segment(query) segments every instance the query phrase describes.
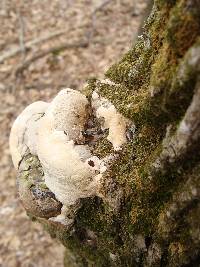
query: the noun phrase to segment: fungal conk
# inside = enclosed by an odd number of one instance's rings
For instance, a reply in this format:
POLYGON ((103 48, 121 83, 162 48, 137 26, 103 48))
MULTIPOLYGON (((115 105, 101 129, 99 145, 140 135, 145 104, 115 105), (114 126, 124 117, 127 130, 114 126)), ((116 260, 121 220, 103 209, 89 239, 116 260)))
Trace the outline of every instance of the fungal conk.
POLYGON ((104 121, 103 125, 102 123, 102 128, 105 129, 109 129, 109 133, 107 137, 108 141, 112 143, 114 150, 121 150, 123 144, 127 142, 126 133, 127 129, 131 124, 130 120, 127 119, 117 111, 114 105, 105 98, 104 97, 100 97, 97 92, 93 92, 92 97, 92 105, 95 112, 97 118, 101 119, 101 117, 104 121))
POLYGON ((61 214, 55 217, 50 218, 50 220, 58 221, 66 225, 70 225, 74 219, 72 215, 79 205, 81 199, 92 196, 99 195, 102 173, 106 171, 107 167, 108 157, 100 159, 91 153, 93 144, 87 137, 86 132, 95 132, 95 121, 99 120, 102 130, 108 129, 108 134, 107 139, 112 143, 114 150, 119 150, 126 141, 126 131, 131 122, 123 117, 107 99, 101 98, 95 91, 92 96, 91 103, 82 93, 68 88, 61 90, 51 103, 47 103, 40 101, 29 105, 17 118, 12 127, 10 137, 10 149, 15 168, 18 169, 23 159, 28 153, 37 157, 41 165, 44 175, 44 181, 49 190, 54 194, 56 199, 62 204, 61 214))

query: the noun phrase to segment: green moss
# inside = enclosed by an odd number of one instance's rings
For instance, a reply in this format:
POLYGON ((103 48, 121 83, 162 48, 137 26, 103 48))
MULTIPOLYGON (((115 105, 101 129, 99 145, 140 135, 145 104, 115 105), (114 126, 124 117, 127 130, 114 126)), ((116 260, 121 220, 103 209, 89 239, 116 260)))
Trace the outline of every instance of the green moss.
POLYGON ((31 154, 26 154, 28 155, 24 156, 23 163, 23 171, 21 171, 19 177, 17 178, 21 180, 19 181, 26 184, 27 188, 29 188, 35 184, 37 182, 41 183, 41 186, 44 185, 44 178, 43 176, 44 174, 39 160, 38 157, 31 154))
POLYGON ((114 243, 114 233, 109 232, 111 229, 107 220, 103 203, 100 199, 96 198, 91 199, 83 199, 82 203, 82 207, 80 209, 77 214, 74 234, 67 239, 63 240, 65 245, 75 253, 76 253, 83 259, 87 262, 87 266, 103 266, 110 266, 109 252, 111 248, 109 243, 114 243), (98 243, 92 244, 88 242, 87 230, 93 231, 98 238, 98 243))
POLYGON ((169 123, 175 118, 176 121, 184 114, 185 110, 190 102, 192 97, 195 80, 191 70, 185 73, 185 77, 180 77, 183 82, 181 85, 178 79, 180 68, 183 63, 185 54, 187 50, 196 40, 199 33, 199 15, 193 8, 189 9, 183 14, 185 9, 186 1, 179 1, 176 6, 174 1, 164 1, 165 8, 156 11, 146 23, 146 31, 131 50, 125 55, 119 63, 114 65, 107 71, 106 76, 112 80, 121 84, 118 86, 100 85, 100 94, 108 98, 118 109, 123 115, 133 120, 139 127, 146 123, 150 125, 161 125, 169 123), (190 24, 191 26, 193 35, 189 38, 190 32, 190 24), (179 108, 177 111, 177 104, 179 108))
POLYGON ((45 183, 40 183, 39 185, 39 189, 40 188, 43 190, 48 189, 48 188, 45 183))
POLYGON ((87 85, 83 88, 82 93, 84 94, 90 99, 92 94, 96 87, 97 80, 94 76, 94 78, 91 78, 87 80, 87 85))
MULTIPOLYGON (((144 185, 142 183, 142 178, 140 172, 144 165, 149 159, 151 154, 156 148, 159 144, 163 134, 162 129, 160 129, 160 137, 156 128, 144 126, 137 135, 132 142, 128 143, 124 148, 119 154, 119 156, 113 164, 107 174, 108 178, 111 177, 120 185, 124 188, 127 200, 124 202, 126 203, 125 210, 121 212, 121 217, 123 221, 124 229, 122 232, 122 236, 126 236, 125 232, 131 233, 135 232, 136 233, 141 231, 145 234, 149 234, 152 230, 151 225, 155 224, 154 220, 157 214, 152 212, 154 211, 147 209, 149 199, 148 198, 149 196, 144 185)), ((154 204, 155 209, 155 203, 159 206, 158 202, 155 199, 154 204)), ((130 241, 127 236, 127 245, 130 241)))
POLYGON ((105 136, 101 138, 95 143, 95 144, 92 149, 92 154, 98 157, 103 158, 111 154, 112 153, 114 153, 114 150, 112 144, 108 141, 106 137, 105 136))
MULTIPOLYGON (((116 229, 113 223, 111 214, 106 215, 104 205, 102 201, 96 197, 95 198, 83 199, 82 202, 82 207, 78 210, 75 224, 73 232, 66 231, 64 226, 60 225, 38 218, 38 221, 43 224, 44 227, 49 233, 53 238, 59 238, 63 245, 71 251, 76 255, 76 262, 77 266, 96 266, 100 267, 105 266, 111 266, 110 258, 109 253, 112 249, 117 248, 116 237, 116 229), (98 243, 91 244, 91 242, 88 242, 89 238, 87 235, 87 230, 93 231, 97 237, 98 243)), ((64 259, 66 263, 70 258, 68 254, 69 259, 64 259)))
MULTIPOLYGON (((191 5, 190 9, 189 7, 188 9, 188 3, 186 0, 182 0, 173 8, 168 25, 167 30, 167 39, 169 43, 173 48, 174 52, 176 53, 178 57, 182 57, 188 49, 189 48, 193 45, 196 39, 199 34, 200 20, 200 16, 198 11, 198 7, 195 5, 191 5)), ((200 7, 199 5, 199 9, 200 11, 200 7)))
POLYGON ((149 79, 151 65, 154 60, 155 55, 157 54, 158 50, 162 43, 163 35, 163 30, 165 26, 166 21, 169 14, 170 5, 168 4, 165 6, 167 7, 160 10, 156 9, 154 10, 154 14, 151 14, 151 17, 147 20, 144 31, 143 35, 139 37, 134 47, 127 53, 125 55, 120 62, 114 65, 107 71, 105 75, 113 81, 119 83, 123 84, 131 90, 137 90, 146 83, 149 79))
POLYGON ((84 263, 81 257, 75 254, 73 254, 73 252, 71 250, 67 249, 65 250, 64 259, 64 266, 67 267, 84 267, 84 263))
POLYGON ((195 261, 190 266, 196 266, 195 263, 196 254, 199 250, 199 241, 196 234, 196 229, 199 229, 199 220, 198 216, 196 216, 199 212, 199 201, 192 196, 192 192, 188 189, 192 187, 197 188, 199 187, 199 162, 196 162, 195 167, 190 168, 186 171, 182 175, 180 183, 176 189, 176 193, 174 194, 172 199, 164 206, 162 215, 160 213, 160 219, 165 222, 163 228, 163 223, 161 223, 161 226, 158 231, 158 236, 163 236, 160 239, 160 243, 166 248, 168 252, 165 258, 166 264, 168 266, 181 266, 188 262, 192 257, 195 261), (167 212, 172 204, 175 209, 171 209, 170 216, 167 216, 167 212), (196 239, 193 237, 196 236, 196 239))

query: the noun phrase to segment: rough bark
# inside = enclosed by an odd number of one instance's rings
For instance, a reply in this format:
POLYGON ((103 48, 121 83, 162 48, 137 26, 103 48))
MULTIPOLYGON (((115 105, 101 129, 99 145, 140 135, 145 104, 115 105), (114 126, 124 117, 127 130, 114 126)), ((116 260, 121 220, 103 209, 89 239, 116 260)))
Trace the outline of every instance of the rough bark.
MULTIPOLYGON (((96 79, 90 80, 85 90, 88 97, 94 89, 98 88, 100 94, 110 100, 124 116, 134 121, 136 128, 131 140, 118 155, 103 178, 104 186, 101 193, 104 201, 99 197, 83 199, 81 208, 77 211, 75 223, 70 230, 46 219, 29 215, 34 219, 42 223, 52 236, 58 238, 66 248, 65 267, 87 266, 199 266, 200 258, 200 113, 200 0, 155 0, 152 11, 146 22, 143 33, 134 46, 119 62, 111 67, 105 75, 114 83, 106 84, 96 79)), ((110 153, 111 145, 104 139, 100 139, 94 150, 94 154, 104 156, 110 153)), ((25 175, 31 175, 28 167, 25 175)), ((27 160, 26 156, 22 162, 27 160)))

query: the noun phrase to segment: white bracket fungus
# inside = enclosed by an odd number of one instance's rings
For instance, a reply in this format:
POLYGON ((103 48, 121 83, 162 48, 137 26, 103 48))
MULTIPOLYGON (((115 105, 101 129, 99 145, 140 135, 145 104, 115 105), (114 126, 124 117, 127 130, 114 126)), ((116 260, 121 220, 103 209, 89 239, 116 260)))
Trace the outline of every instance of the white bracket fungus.
POLYGON ((56 217, 51 218, 52 220, 59 221, 68 225, 73 222, 73 218, 68 218, 67 215, 77 208, 81 198, 99 195, 100 181, 102 173, 106 171, 106 163, 108 158, 100 159, 92 154, 90 146, 87 143, 83 133, 87 129, 88 121, 91 115, 96 116, 97 119, 104 119, 102 129, 108 128, 109 132, 107 139, 112 143, 114 150, 119 150, 126 141, 126 129, 130 125, 130 121, 123 117, 107 99, 99 97, 98 93, 93 93, 91 104, 84 95, 77 91, 70 89, 62 89, 51 103, 40 102, 36 102, 27 107, 19 116, 14 123, 10 135, 10 148, 14 165, 17 170, 21 162, 28 150, 32 154, 37 156, 43 169, 45 182, 46 186, 54 193, 57 200, 63 204, 61 214, 56 217))
POLYGON ((12 155, 12 160, 14 165, 17 170, 18 168, 19 162, 20 162, 23 156, 26 152, 29 147, 31 153, 35 155, 36 153, 35 148, 36 150, 36 134, 37 130, 36 129, 38 122, 39 118, 44 114, 49 104, 41 101, 39 101, 31 104, 23 110, 23 112, 18 116, 13 125, 11 130, 9 142, 11 155, 12 155))
POLYGON ((114 105, 105 98, 99 96, 97 92, 93 92, 92 97, 92 105, 96 113, 96 117, 99 118, 103 118, 104 122, 102 126, 102 129, 109 129, 109 133, 107 137, 108 141, 112 143, 114 150, 121 150, 123 144, 127 142, 126 133, 127 129, 131 124, 130 120, 127 119, 117 111, 114 105))

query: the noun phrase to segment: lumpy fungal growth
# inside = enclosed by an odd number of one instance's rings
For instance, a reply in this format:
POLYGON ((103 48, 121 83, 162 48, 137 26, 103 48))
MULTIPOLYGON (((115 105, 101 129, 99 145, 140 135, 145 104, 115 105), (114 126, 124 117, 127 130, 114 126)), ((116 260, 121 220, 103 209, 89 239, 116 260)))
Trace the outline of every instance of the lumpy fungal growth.
POLYGON ((93 92, 92 97, 92 105, 95 111, 97 119, 103 119, 104 121, 102 124, 102 129, 109 129, 109 133, 107 137, 108 141, 112 143, 113 147, 116 151, 121 149, 123 144, 127 142, 126 134, 127 128, 127 127, 131 125, 131 122, 118 112, 113 104, 106 99, 102 97, 99 96, 97 92, 93 92))
POLYGON ((36 154, 36 134, 37 130, 36 130, 38 123, 39 118, 44 114, 46 109, 47 109, 48 103, 42 102, 43 101, 39 101, 34 103, 33 103, 26 107, 22 113, 18 116, 13 125, 11 130, 9 142, 10 150, 12 158, 13 163, 16 169, 18 169, 19 162, 21 161, 23 156, 26 152, 29 147, 31 154, 36 154))
POLYGON ((15 168, 18 169, 23 158, 29 153, 38 157, 40 163, 44 174, 44 181, 49 190, 54 194, 56 199, 62 204, 61 214, 56 217, 51 218, 51 220, 58 221, 68 225, 73 222, 72 213, 79 205, 80 199, 96 195, 99 195, 102 173, 106 171, 106 163, 109 158, 99 158, 93 155, 91 147, 97 137, 93 138, 93 143, 89 141, 84 133, 89 132, 93 133, 91 140, 94 135, 98 135, 98 131, 94 133, 97 128, 94 121, 98 121, 98 125, 101 125, 102 130, 108 129, 108 134, 107 138, 112 144, 115 150, 119 150, 126 141, 126 131, 130 122, 117 112, 115 108, 109 101, 104 98, 100 98, 97 93, 93 93, 91 104, 86 96, 77 91, 70 89, 62 89, 51 103, 39 102, 33 103, 24 110, 15 121, 11 130, 10 139, 10 148, 15 168), (92 119, 96 118, 92 123, 92 119))

